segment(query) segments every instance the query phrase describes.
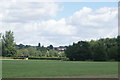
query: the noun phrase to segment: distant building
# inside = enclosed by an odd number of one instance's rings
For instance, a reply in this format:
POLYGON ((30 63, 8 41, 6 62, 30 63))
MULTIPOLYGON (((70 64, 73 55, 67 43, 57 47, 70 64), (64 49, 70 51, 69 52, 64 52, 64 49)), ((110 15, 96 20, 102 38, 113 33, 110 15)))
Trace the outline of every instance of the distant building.
POLYGON ((53 47, 53 45, 50 45, 46 47, 40 45, 42 44, 40 43, 39 42, 37 46, 26 45, 20 44, 15 46, 20 49, 25 48, 33 47, 39 49, 43 49, 54 50, 61 51, 65 51, 67 46, 65 46, 53 47))
POLYGON ((65 51, 66 47, 64 46, 60 46, 58 47, 54 47, 54 50, 61 51, 65 51))

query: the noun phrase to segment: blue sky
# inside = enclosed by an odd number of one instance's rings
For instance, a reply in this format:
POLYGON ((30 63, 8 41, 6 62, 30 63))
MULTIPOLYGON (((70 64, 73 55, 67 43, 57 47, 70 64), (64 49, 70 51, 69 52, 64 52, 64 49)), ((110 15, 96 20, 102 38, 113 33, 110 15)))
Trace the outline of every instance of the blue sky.
POLYGON ((93 39, 95 40, 101 38, 112 37, 116 37, 118 32, 117 19, 118 11, 117 7, 118 3, 116 2, 56 2, 46 3, 34 2, 22 2, 15 0, 11 1, 13 2, 2 2, 1 0, 0 7, 0 32, 3 33, 6 31, 11 30, 14 32, 15 40, 17 44, 21 44, 19 43, 25 44, 36 45, 39 43, 40 43, 45 46, 47 46, 51 44, 55 46, 59 46, 70 45, 74 42, 77 42, 81 40, 89 40, 93 39))
POLYGON ((64 9, 63 10, 58 12, 57 15, 58 16, 54 19, 58 20, 64 17, 65 18, 71 16, 74 12, 79 10, 83 8, 84 7, 89 7, 95 10, 102 7, 117 7, 118 5, 118 3, 116 2, 62 2, 57 4, 61 4, 59 5, 62 6, 64 9))

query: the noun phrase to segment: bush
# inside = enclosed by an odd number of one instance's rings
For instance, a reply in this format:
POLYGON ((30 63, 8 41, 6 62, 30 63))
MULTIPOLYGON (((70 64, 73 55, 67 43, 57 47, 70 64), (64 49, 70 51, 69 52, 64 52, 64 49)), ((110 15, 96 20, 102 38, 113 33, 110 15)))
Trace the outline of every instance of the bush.
POLYGON ((40 60, 64 60, 66 58, 64 57, 29 57, 29 59, 33 59, 40 60))
POLYGON ((15 57, 12 59, 25 59, 25 57, 15 57))

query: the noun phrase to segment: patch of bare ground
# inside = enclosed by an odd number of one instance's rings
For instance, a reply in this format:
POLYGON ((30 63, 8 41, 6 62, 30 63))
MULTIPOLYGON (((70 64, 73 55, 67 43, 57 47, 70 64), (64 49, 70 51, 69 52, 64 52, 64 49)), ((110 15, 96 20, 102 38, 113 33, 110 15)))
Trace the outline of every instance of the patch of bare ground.
MULTIPOLYGON (((116 74, 113 74, 109 75, 87 75, 75 76, 63 76, 51 77, 37 77, 38 78, 118 78, 118 75, 116 74)), ((37 78, 35 77, 33 77, 33 78, 37 78)))

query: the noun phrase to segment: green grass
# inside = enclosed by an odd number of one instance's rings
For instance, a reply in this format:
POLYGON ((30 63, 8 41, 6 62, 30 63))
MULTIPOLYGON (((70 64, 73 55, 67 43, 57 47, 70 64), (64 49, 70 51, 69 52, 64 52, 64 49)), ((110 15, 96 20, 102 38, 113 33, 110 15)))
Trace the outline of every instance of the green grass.
POLYGON ((90 75, 102 75, 117 74, 118 69, 117 66, 118 68, 118 63, 116 62, 88 62, 84 61, 86 62, 76 61, 54 61, 38 60, 3 60, 3 78, 15 78, 20 77, 18 78, 23 77, 38 77, 36 78, 43 77, 47 77, 64 76, 73 76, 90 75))

